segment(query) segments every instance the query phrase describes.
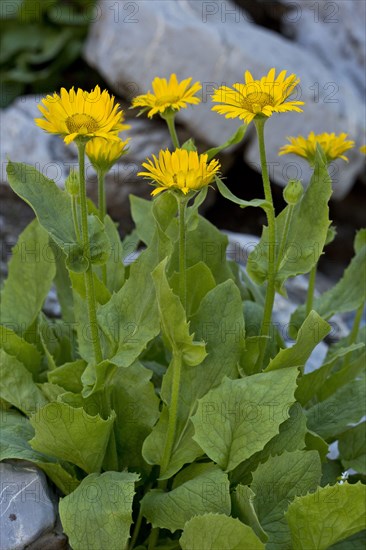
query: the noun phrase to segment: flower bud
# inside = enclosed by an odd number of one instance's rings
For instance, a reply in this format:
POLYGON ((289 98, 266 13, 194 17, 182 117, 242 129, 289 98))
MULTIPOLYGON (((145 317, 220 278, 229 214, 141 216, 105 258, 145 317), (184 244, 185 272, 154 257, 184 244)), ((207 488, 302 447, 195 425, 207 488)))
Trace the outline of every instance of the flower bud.
POLYGON ((72 196, 78 196, 79 194, 79 176, 76 170, 72 168, 71 168, 70 172, 65 182, 65 187, 67 192, 72 196))
POLYGON ((294 205, 298 203, 301 198, 303 194, 303 188, 302 183, 298 180, 289 180, 289 181, 285 188, 283 192, 283 196, 286 203, 290 205, 294 205))

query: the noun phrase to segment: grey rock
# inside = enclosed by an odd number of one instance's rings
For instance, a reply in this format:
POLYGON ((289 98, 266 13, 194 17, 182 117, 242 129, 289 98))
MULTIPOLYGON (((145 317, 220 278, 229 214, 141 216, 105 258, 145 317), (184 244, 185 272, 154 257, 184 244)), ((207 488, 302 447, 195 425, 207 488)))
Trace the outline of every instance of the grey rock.
POLYGON ((39 538, 43 534, 52 530, 56 519, 55 508, 48 489, 45 475, 35 467, 4 463, 0 463, 1 486, 0 509, 0 529, 1 535, 0 550, 21 550, 39 538))
MULTIPOLYGON (((243 80, 243 71, 248 69, 258 78, 274 67, 296 73, 302 79, 297 96, 306 102, 304 115, 293 113, 277 115, 266 125, 268 162, 273 180, 281 185, 286 184, 289 178, 298 177, 306 181, 308 177, 306 164, 296 157, 277 157, 279 147, 285 143, 288 135, 306 134, 312 130, 316 132, 330 131, 339 132, 347 130, 352 138, 361 144, 363 137, 363 102, 352 81, 346 79, 338 80, 337 75, 326 61, 304 47, 256 25, 241 7, 229 2, 204 2, 193 0, 138 2, 104 0, 98 4, 99 16, 91 28, 84 54, 89 64, 99 70, 111 87, 119 91, 127 89, 131 96, 146 92, 155 76, 166 77, 174 71, 181 79, 189 76, 203 84, 202 104, 181 111, 176 118, 186 125, 191 134, 213 145, 221 143, 238 127, 238 121, 228 120, 211 111, 210 94, 215 87, 243 80), (329 91, 323 87, 333 82, 338 85, 335 103, 326 101, 329 91), (320 88, 320 98, 313 97, 317 82, 320 88)), ((349 155, 352 162, 334 164, 334 196, 340 198, 349 190, 363 166, 362 154, 356 151, 349 155)), ((247 138, 247 146, 244 152, 245 160, 259 171, 259 159, 257 143, 251 125, 247 138)))

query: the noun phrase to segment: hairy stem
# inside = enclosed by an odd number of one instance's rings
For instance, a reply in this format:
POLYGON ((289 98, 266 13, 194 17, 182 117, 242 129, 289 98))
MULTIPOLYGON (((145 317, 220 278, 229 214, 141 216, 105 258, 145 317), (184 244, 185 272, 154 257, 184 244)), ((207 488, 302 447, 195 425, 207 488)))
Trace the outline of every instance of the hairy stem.
POLYGON ((175 148, 179 148, 180 146, 178 137, 176 132, 175 123, 175 115, 173 114, 169 114, 164 117, 165 121, 166 120, 169 131, 173 145, 175 148))
POLYGON ((90 251, 90 244, 88 231, 86 186, 85 175, 85 151, 86 143, 81 140, 77 142, 78 149, 79 163, 80 197, 81 221, 83 251, 84 255, 88 261, 88 267, 85 273, 85 283, 87 307, 95 361, 99 364, 102 360, 102 354, 99 336, 96 312, 96 300, 94 286, 93 275, 90 251))
MULTIPOLYGON (((276 258, 276 238, 275 215, 274 207, 267 166, 266 157, 264 137, 264 129, 265 119, 259 118, 255 122, 258 137, 263 186, 265 198, 271 205, 266 211, 268 224, 269 253, 268 260, 268 281, 267 285, 263 317, 260 334, 263 336, 268 336, 270 332, 270 327, 275 294, 276 258)), ((263 360, 267 346, 266 344, 262 346, 260 356, 258 359, 258 367, 263 360)))
MULTIPOLYGON (((97 173, 98 181, 98 208, 100 221, 103 223, 107 212, 106 205, 105 179, 105 172, 99 169, 97 173)), ((105 285, 107 284, 107 267, 104 263, 101 268, 102 274, 102 280, 105 285)))

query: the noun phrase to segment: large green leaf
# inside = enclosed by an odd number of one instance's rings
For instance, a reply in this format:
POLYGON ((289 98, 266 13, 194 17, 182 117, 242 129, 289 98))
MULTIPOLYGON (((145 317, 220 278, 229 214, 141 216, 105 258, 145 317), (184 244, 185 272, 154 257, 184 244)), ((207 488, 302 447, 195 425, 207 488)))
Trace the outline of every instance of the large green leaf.
MULTIPOLYGON (((122 369, 106 361, 84 372, 83 379, 84 385, 83 396, 67 395, 62 398, 74 406, 82 406, 87 413, 92 414, 99 413, 106 417, 114 411, 116 418, 113 428, 113 435, 116 448, 117 466, 119 470, 129 467, 142 473, 146 473, 148 469, 147 465, 142 456, 141 451, 142 445, 159 416, 159 400, 150 381, 153 372, 136 362, 128 367, 122 369)), ((106 457, 107 461, 112 457, 106 457)))
POLYGON ((37 220, 33 220, 21 234, 16 245, 13 249, 13 255, 9 262, 9 274, 0 295, 1 311, 1 323, 19 334, 23 334, 35 320, 44 303, 56 272, 54 255, 49 245, 49 238, 46 231, 40 226, 37 220))
POLYGON ((291 348, 281 349, 277 355, 271 360, 265 371, 269 371, 296 366, 303 367, 317 344, 330 332, 331 326, 318 315, 315 311, 311 311, 303 323, 298 333, 296 342, 291 348))
POLYGON ((139 478, 138 474, 126 472, 107 472, 100 475, 95 473, 86 477, 74 492, 60 501, 59 510, 63 528, 68 537, 73 550, 110 549, 125 548, 129 538, 130 527, 132 522, 132 505, 135 489, 135 483, 139 478))
POLYGON ((83 408, 74 408, 65 403, 53 402, 44 406, 29 419, 35 431, 35 436, 30 442, 33 449, 43 452, 51 456, 74 463, 88 473, 99 472, 103 461, 109 438, 115 418, 115 413, 111 414, 107 420, 103 420, 99 415, 92 416, 87 414, 83 408))
POLYGON ((307 550, 312 547, 321 550, 326 550, 333 544, 346 538, 364 529, 365 521, 366 486, 359 483, 355 485, 344 483, 317 489, 315 493, 297 498, 291 503, 286 514, 286 518, 291 531, 293 547, 300 550, 307 550))
MULTIPOLYGON (((190 318, 197 310, 202 300, 206 294, 216 286, 215 280, 210 270, 206 264, 202 262, 199 262, 186 270, 187 299, 186 308, 186 312, 187 318, 190 318)), ((170 283, 176 295, 179 294, 179 273, 174 273, 170 280, 170 283)))
POLYGON ((48 381, 63 387, 67 391, 78 393, 82 390, 83 386, 81 381, 81 377, 86 367, 86 362, 82 359, 78 359, 78 360, 71 362, 66 363, 49 372, 48 373, 48 381))
POLYGON ((183 529, 186 522, 194 516, 209 512, 230 514, 231 506, 229 490, 229 482, 226 474, 214 465, 193 465, 188 467, 191 477, 172 490, 168 492, 157 489, 148 492, 141 501, 141 510, 143 514, 153 527, 167 528, 172 532, 178 529, 183 529))
POLYGON ((178 355, 182 358, 183 364, 191 366, 195 366, 202 362, 207 355, 204 342, 194 341, 194 335, 190 333, 184 309, 179 298, 173 292, 168 283, 165 272, 167 260, 165 259, 156 267, 152 274, 153 279, 155 286, 158 306, 162 331, 163 336, 173 354, 178 355))
POLYGON ((305 494, 316 489, 321 479, 321 464, 318 453, 314 451, 297 451, 290 453, 286 452, 278 456, 270 457, 267 462, 261 464, 253 474, 253 481, 250 488, 255 492, 254 504, 260 523, 265 531, 270 536, 266 548, 270 550, 291 549, 291 542, 290 532, 284 517, 284 513, 290 501, 296 496, 305 494))
POLYGON ((79 482, 70 464, 58 461, 54 458, 32 449, 28 442, 34 435, 34 430, 27 418, 14 411, 4 412, 3 410, 0 435, 0 460, 14 459, 25 460, 34 463, 45 472, 47 476, 51 479, 65 495, 72 491, 78 486, 79 482))
MULTIPOLYGON (((288 235, 284 250, 283 256, 278 266, 276 278, 276 287, 280 292, 284 282, 290 277, 309 272, 317 262, 323 250, 326 240, 328 229, 330 224, 328 202, 332 191, 331 180, 328 173, 326 163, 318 150, 315 159, 315 170, 309 185, 299 203, 294 206, 291 220, 288 230, 288 235)), ((276 219, 276 243, 269 243, 268 227, 264 228, 260 243, 249 256, 247 266, 248 272, 255 282, 261 284, 268 278, 268 262, 269 254, 273 254, 274 244, 278 252, 280 246, 289 210, 292 206, 287 206, 276 219)))
POLYGON ((259 374, 239 380, 231 380, 226 378, 218 388, 212 390, 199 401, 197 413, 192 419, 195 430, 194 438, 208 456, 226 471, 232 470, 242 462, 263 448, 265 444, 277 434, 281 423, 289 416, 287 408, 283 408, 280 404, 284 403, 289 404, 294 402, 294 393, 296 388, 297 368, 280 370, 264 374, 259 374))
POLYGON ((308 424, 309 429, 318 434, 326 440, 334 438, 340 433, 344 432, 349 424, 359 422, 362 417, 365 413, 365 378, 358 380, 353 380, 342 387, 329 397, 323 401, 316 404, 307 410, 308 424))
POLYGON ((338 446, 341 462, 346 469, 351 468, 360 473, 366 475, 366 422, 362 422, 354 427, 353 427, 346 431, 338 437, 338 446))
POLYGON ((106 264, 107 278, 107 288, 112 292, 118 292, 124 283, 125 275, 125 268, 123 262, 123 249, 121 240, 116 225, 109 216, 106 216, 104 220, 105 230, 111 246, 111 251, 106 264))
POLYGON ((153 245, 140 255, 138 259, 131 266, 129 278, 120 290, 114 294, 108 303, 98 309, 98 319, 100 327, 109 343, 108 358, 118 366, 127 367, 133 363, 151 340, 159 333, 160 326, 154 286, 151 273, 159 262, 158 253, 153 245))
POLYGON ((35 212, 40 223, 47 231, 63 251, 65 253, 69 267, 77 271, 84 270, 87 264, 83 254, 82 248, 77 242, 73 222, 70 197, 67 193, 59 188, 55 182, 44 176, 32 166, 9 161, 7 168, 8 177, 10 185, 17 195, 18 195, 30 205, 35 212))
MULTIPOLYGON (((333 288, 323 293, 320 297, 314 299, 313 307, 323 319, 328 319, 336 313, 350 312, 358 308, 366 299, 366 287, 365 283, 366 261, 366 245, 359 247, 355 255, 346 269, 342 277, 333 288)), ((291 330, 293 333, 295 329, 300 326, 305 316, 305 306, 300 306, 292 315, 290 323, 291 330)))
POLYGON ((289 418, 280 424, 278 433, 265 445, 263 449, 255 453, 248 459, 243 462, 231 472, 230 477, 232 482, 240 482, 244 484, 250 484, 252 477, 252 473, 258 466, 262 462, 266 461, 270 456, 279 455, 286 451, 289 452, 304 449, 306 445, 307 430, 306 421, 306 417, 301 407, 297 402, 289 408, 289 418))
POLYGON ((362 350, 362 353, 351 362, 349 364, 345 361, 344 365, 338 370, 334 370, 323 385, 319 390, 317 394, 317 398, 322 401, 328 398, 343 387, 348 384, 348 382, 356 378, 361 379, 365 375, 366 369, 366 352, 362 350))
POLYGON ((25 414, 30 414, 47 404, 47 400, 39 388, 34 382, 31 374, 24 365, 13 356, 7 354, 4 350, 0 349, 0 397, 16 407, 25 414))
POLYGON ((185 524, 183 533, 179 541, 180 545, 183 550, 242 550, 246 549, 255 550, 262 550, 265 548, 263 544, 254 533, 252 529, 238 520, 222 514, 207 513, 202 515, 195 516, 185 524))

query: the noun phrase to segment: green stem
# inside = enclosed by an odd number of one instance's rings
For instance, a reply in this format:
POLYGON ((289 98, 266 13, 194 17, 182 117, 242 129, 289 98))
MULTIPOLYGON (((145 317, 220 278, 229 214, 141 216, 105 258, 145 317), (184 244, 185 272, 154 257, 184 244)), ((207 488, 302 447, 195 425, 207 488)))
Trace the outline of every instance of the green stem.
MULTIPOLYGON (((98 183, 98 209, 100 221, 103 223, 107 212, 106 207, 105 177, 106 173, 107 172, 100 170, 97 171, 98 183)), ((107 267, 104 263, 101 268, 102 274, 102 280, 105 285, 107 285, 107 267)))
POLYGON ((365 303, 362 303, 356 311, 352 329, 350 334, 349 337, 349 345, 355 344, 361 322, 365 303))
POLYGON ((315 264, 311 270, 309 276, 308 289, 306 303, 306 315, 309 315, 313 307, 314 294, 317 270, 317 264, 315 264))
POLYGON ((165 115, 163 118, 166 120, 171 138, 174 147, 176 148, 180 148, 180 145, 178 137, 176 132, 175 125, 175 114, 170 113, 170 114, 165 115))
POLYGON ((165 442, 165 446, 161 463, 160 473, 164 475, 169 465, 174 444, 177 424, 179 399, 181 377, 182 363, 182 357, 178 350, 173 350, 173 355, 171 367, 172 367, 172 379, 171 400, 169 408, 169 416, 167 433, 165 442))
MULTIPOLYGON (((276 239, 275 214, 267 166, 266 157, 264 137, 264 126, 266 119, 258 118, 255 122, 258 137, 260 158, 265 199, 272 205, 266 210, 268 225, 269 250, 268 263, 268 281, 264 308, 264 312, 260 334, 263 336, 268 336, 270 331, 270 326, 275 295, 276 256, 275 251, 276 239)), ((262 346, 263 351, 261 359, 263 360, 266 346, 262 346)))
POLYGON ((97 173, 98 181, 98 205, 99 217, 102 223, 104 223, 104 219, 106 214, 106 204, 105 181, 105 172, 100 170, 99 169, 97 173))
POLYGON ((79 223, 78 214, 78 200, 76 196, 72 194, 71 200, 72 210, 72 214, 75 231, 77 239, 77 240, 80 244, 81 241, 81 236, 79 223))
POLYGON ((140 506, 138 517, 135 524, 133 533, 129 546, 128 545, 129 550, 133 550, 137 540, 141 526, 143 517, 143 515, 140 506))
POLYGON ((80 197, 81 220, 83 252, 88 261, 88 267, 85 273, 85 283, 87 307, 93 347, 95 361, 99 363, 103 360, 99 337, 96 310, 96 301, 94 287, 93 275, 90 251, 90 246, 88 230, 88 218, 85 173, 85 152, 86 142, 81 140, 77 142, 78 149, 79 163, 80 197))
POLYGON ((150 534, 149 539, 148 550, 154 550, 155 547, 159 537, 159 533, 160 529, 157 527, 158 528, 153 528, 150 534))
POLYGON ((187 199, 185 198, 177 197, 178 204, 179 226, 179 289, 181 301, 185 310, 186 308, 186 295, 187 291, 186 286, 187 285, 186 280, 186 211, 187 199))

